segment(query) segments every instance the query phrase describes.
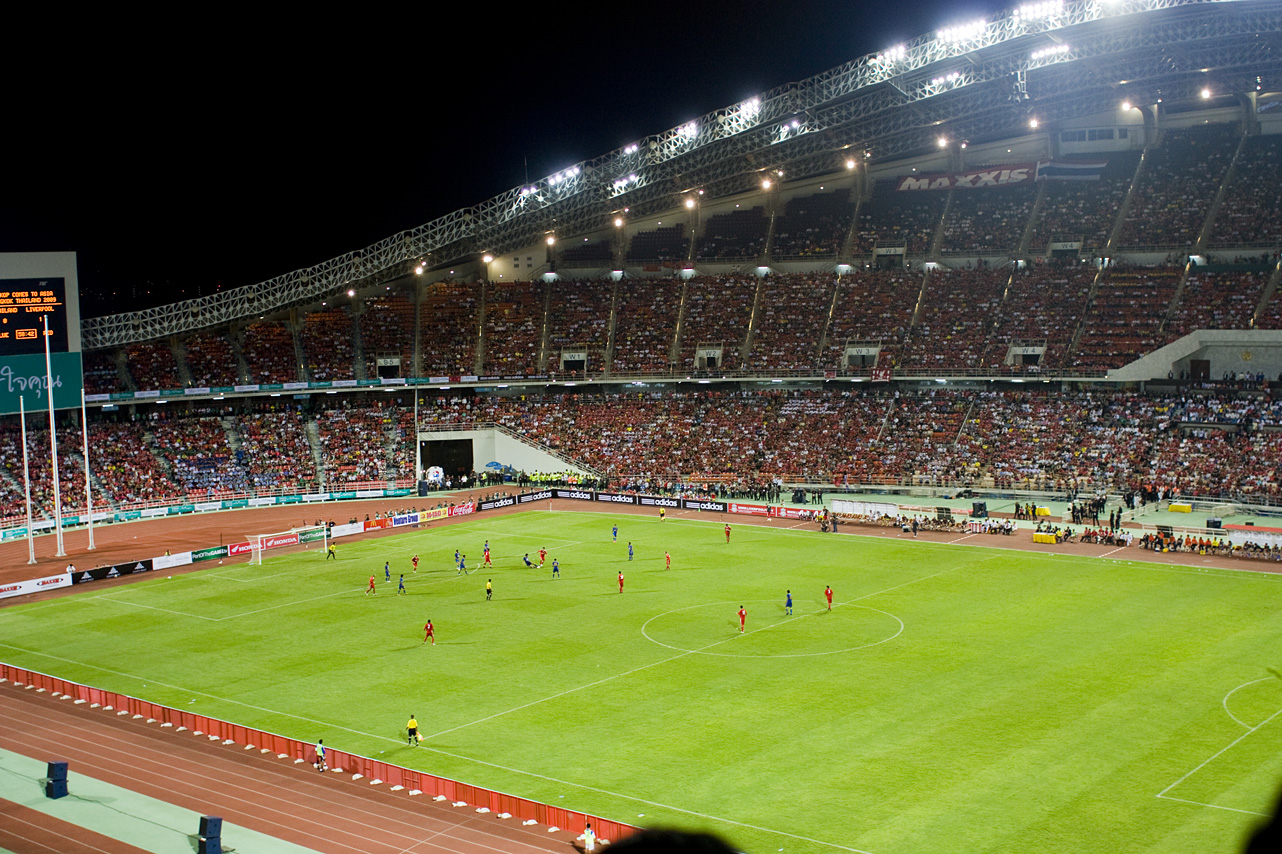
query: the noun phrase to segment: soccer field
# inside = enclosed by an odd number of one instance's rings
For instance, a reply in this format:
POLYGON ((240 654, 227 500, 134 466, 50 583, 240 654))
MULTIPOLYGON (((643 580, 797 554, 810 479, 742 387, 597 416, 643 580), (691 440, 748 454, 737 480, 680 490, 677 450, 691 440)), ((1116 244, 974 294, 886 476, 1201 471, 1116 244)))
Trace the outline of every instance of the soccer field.
POLYGON ((316 551, 85 592, 70 597, 0 609, 0 658, 17 665, 306 740, 621 821, 709 829, 749 852, 1189 852, 1238 851, 1246 832, 1271 809, 1282 775, 1282 682, 1264 669, 1282 666, 1282 576, 1044 555, 1010 550, 736 526, 728 545, 719 522, 535 510, 358 543, 338 541, 336 562, 316 551), (413 712, 426 739, 419 748, 406 747, 403 726, 413 712), (521 556, 548 548, 544 569, 525 568, 521 556), (454 549, 466 553, 471 575, 457 575, 454 549), (431 618, 438 643, 424 646, 422 624, 431 618), (493 548, 494 568, 480 566, 484 541, 493 548), (784 614, 786 590, 796 601, 793 616, 784 614), (377 595, 365 595, 371 573, 377 576, 377 595), (403 572, 408 594, 395 595, 403 572), (748 610, 743 635, 736 613, 748 610))

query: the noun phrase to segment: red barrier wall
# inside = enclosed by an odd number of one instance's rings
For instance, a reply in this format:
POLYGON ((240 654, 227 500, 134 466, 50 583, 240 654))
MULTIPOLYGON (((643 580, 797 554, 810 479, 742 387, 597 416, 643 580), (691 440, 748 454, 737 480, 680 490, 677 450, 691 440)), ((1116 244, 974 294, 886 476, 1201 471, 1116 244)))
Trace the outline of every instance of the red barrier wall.
MULTIPOLYGON (((327 749, 327 762, 330 768, 381 780, 390 786, 400 785, 409 790, 417 789, 430 798, 441 794, 452 801, 462 801, 473 807, 486 807, 493 813, 509 813, 517 820, 530 820, 578 833, 582 832, 587 822, 592 822, 597 837, 615 841, 630 835, 638 830, 634 826, 541 803, 333 749, 327 749)), ((6 664, 0 662, 0 677, 20 686, 27 685, 137 715, 227 740, 314 763, 316 750, 313 744, 149 702, 6 664)))

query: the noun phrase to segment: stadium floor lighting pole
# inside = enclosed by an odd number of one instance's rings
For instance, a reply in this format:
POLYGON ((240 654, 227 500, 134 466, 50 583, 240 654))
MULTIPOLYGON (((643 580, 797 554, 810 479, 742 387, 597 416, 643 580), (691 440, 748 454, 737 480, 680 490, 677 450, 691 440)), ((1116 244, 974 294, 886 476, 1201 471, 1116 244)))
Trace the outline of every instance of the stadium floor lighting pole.
POLYGON ((29 558, 28 565, 36 564, 33 531, 28 454, 25 415, 25 398, 19 395, 20 409, 21 435, 23 454, 23 465, 26 517, 27 537, 29 548, 29 558))
POLYGON ((419 390, 415 387, 414 394, 414 437, 415 459, 415 482, 414 486, 416 494, 418 490, 418 485, 422 478, 421 471, 421 446, 419 436, 419 390))
POLYGON ((92 516, 92 504, 87 434, 87 421, 85 392, 82 385, 81 394, 82 434, 85 477, 86 516, 88 533, 88 550, 95 550, 92 516))
POLYGON ((48 321, 47 315, 43 320, 46 363, 46 392, 48 400, 53 475, 54 503, 57 547, 56 556, 65 556, 60 496, 60 475, 58 462, 54 403, 53 399, 54 389, 52 377, 48 321))

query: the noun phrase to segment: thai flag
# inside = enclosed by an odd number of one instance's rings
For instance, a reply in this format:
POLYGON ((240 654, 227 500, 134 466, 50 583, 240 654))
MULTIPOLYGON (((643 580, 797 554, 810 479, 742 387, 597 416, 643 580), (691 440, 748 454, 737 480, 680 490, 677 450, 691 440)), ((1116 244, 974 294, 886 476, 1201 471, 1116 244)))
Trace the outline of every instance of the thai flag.
POLYGON ((1103 169, 1107 166, 1109 160, 1077 161, 1055 160, 1051 161, 1038 161, 1035 180, 1099 180, 1103 169))

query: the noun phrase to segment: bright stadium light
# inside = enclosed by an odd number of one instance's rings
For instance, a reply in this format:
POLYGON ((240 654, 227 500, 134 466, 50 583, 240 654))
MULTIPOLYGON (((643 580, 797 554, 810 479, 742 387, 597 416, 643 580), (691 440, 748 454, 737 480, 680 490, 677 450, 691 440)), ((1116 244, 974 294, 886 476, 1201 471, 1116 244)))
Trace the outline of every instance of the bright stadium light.
POLYGON ((900 61, 906 58, 907 50, 905 46, 901 44, 881 52, 876 57, 877 62, 883 64, 889 64, 900 61))
POLYGON ((1031 53, 1029 59, 1037 60, 1064 54, 1070 51, 1071 47, 1067 44, 1058 44, 1050 47, 1040 49, 1031 53))
POLYGON ((1063 9, 1062 0, 1045 0, 1041 2, 1022 5, 1014 11, 1013 17, 1019 20, 1028 22, 1055 17, 1061 14, 1063 9))
POLYGON ((938 138, 937 143, 939 148, 944 148, 948 146, 948 141, 946 137, 942 136, 938 138))
POLYGON ((1212 91, 1208 88, 1203 88, 1200 93, 1203 100, 1210 99, 1212 96, 1212 91))
POLYGON ((1029 119, 1029 127, 1032 129, 1037 129, 1039 126, 1039 120, 1034 117, 1029 119))
POLYGON ((694 139, 697 134, 698 127, 696 122, 692 121, 678 128, 678 135, 683 139, 688 141, 694 139))
POLYGON ((987 20, 979 19, 966 24, 945 28, 937 31, 936 35, 939 40, 949 45, 955 45, 974 40, 983 35, 987 27, 987 20))

